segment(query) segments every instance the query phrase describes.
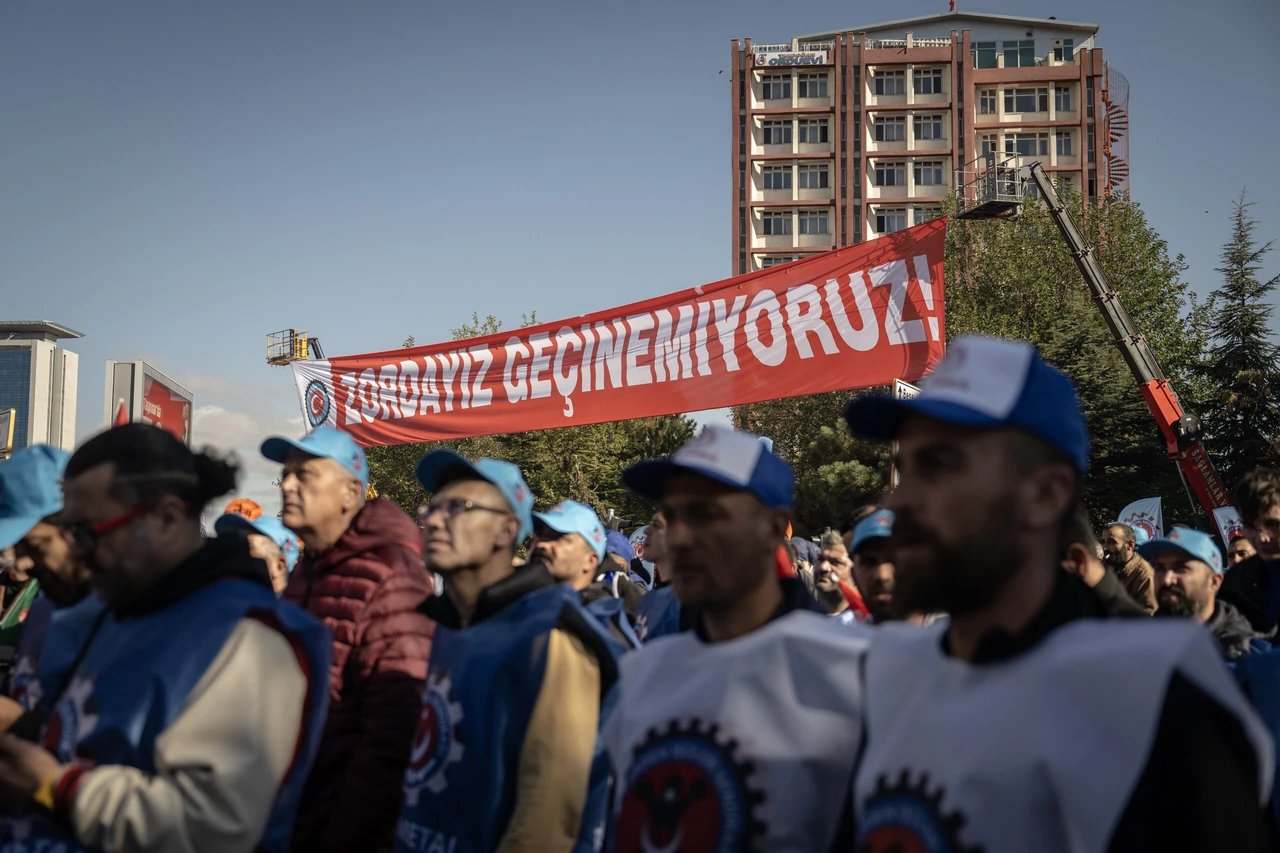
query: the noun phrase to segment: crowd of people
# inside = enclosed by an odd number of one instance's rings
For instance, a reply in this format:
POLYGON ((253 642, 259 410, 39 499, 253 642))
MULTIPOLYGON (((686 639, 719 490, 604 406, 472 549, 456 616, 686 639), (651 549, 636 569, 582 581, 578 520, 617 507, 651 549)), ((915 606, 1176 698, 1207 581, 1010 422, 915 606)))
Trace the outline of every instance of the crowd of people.
POLYGON ((1119 522, 1096 532, 1081 497, 1089 459, 1088 427, 1071 383, 1026 344, 974 336, 955 340, 913 401, 862 395, 845 410, 853 434, 894 444, 897 483, 879 503, 857 510, 844 529, 793 537, 794 472, 764 438, 710 425, 672 455, 627 468, 622 483, 656 508, 648 524, 628 540, 586 505, 568 499, 541 513, 521 470, 510 462, 435 449, 418 462, 415 476, 429 498, 413 519, 388 500, 370 497, 367 457, 345 432, 321 427, 300 438, 268 437, 260 453, 281 468, 280 518, 227 511, 206 536, 201 514, 236 488, 236 464, 146 424, 119 425, 89 438, 72 454, 37 445, 0 464, 0 645, 11 650, 0 709, 0 853, 302 851, 461 853, 836 851, 851 853, 1280 850, 1274 735, 1280 732, 1280 472, 1259 468, 1238 485, 1234 499, 1246 532, 1223 550, 1209 533, 1178 526, 1153 540, 1119 522))

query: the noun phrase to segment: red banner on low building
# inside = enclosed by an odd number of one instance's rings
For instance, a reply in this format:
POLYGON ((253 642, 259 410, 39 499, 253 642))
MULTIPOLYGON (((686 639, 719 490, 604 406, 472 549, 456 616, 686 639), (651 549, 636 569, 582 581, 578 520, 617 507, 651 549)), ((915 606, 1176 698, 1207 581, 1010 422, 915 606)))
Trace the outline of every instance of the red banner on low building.
POLYGON ((292 364, 309 427, 328 425, 347 431, 363 446, 411 443, 580 425, 711 409, 774 399, 918 380, 939 360, 944 350, 943 255, 945 220, 938 220, 870 242, 821 254, 804 260, 580 317, 467 340, 292 364))

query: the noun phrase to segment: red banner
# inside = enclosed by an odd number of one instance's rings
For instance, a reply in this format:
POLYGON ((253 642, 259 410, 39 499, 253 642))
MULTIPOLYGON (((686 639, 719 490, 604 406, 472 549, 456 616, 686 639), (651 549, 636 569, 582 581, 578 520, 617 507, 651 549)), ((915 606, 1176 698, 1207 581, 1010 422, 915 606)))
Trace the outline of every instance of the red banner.
POLYGON ((462 341, 292 364, 309 427, 328 425, 347 431, 363 446, 411 443, 579 425, 712 409, 766 400, 919 380, 941 356, 944 348, 943 257, 945 221, 941 219, 864 244, 823 253, 804 260, 581 317, 462 341))

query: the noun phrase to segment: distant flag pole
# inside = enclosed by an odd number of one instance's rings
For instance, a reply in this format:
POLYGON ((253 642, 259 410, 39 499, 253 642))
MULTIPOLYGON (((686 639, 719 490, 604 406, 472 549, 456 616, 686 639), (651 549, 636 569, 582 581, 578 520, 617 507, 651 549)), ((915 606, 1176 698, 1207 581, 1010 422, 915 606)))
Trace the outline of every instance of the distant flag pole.
POLYGON ((115 415, 113 422, 113 426, 121 426, 129 423, 129 420, 126 405, 124 399, 119 399, 115 415))

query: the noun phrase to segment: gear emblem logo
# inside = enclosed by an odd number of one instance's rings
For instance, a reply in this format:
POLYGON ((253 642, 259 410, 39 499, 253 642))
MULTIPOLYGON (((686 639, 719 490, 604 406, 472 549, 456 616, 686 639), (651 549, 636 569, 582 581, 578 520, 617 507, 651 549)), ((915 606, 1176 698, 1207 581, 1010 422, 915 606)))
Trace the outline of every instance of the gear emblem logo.
POLYGON ((945 791, 941 788, 930 792, 927 774, 922 774, 918 783, 912 783, 909 773, 903 770, 896 783, 890 784, 886 775, 879 776, 876 790, 866 801, 859 823, 859 836, 854 853, 986 853, 981 845, 965 846, 960 839, 960 834, 967 820, 958 811, 943 815, 942 807, 945 791))
POLYGON ((322 425, 328 420, 332 404, 331 396, 328 387, 321 379, 313 379, 308 384, 304 393, 305 408, 308 421, 313 428, 322 425))
POLYGON ((67 762, 74 758, 77 745, 95 730, 98 722, 97 703, 93 696, 94 683, 90 679, 77 675, 62 697, 54 707, 42 737, 42 745, 62 761, 67 762))
POLYGON ((456 729, 463 716, 462 708, 458 700, 448 671, 441 673, 433 670, 429 675, 419 722, 413 740, 405 776, 404 789, 407 804, 416 805, 423 787, 432 794, 439 794, 447 788, 446 770, 448 765, 461 761, 465 751, 456 729))
POLYGON ((652 729, 646 741, 635 749, 634 759, 628 774, 617 825, 615 850, 619 853, 682 853, 689 850, 710 853, 739 853, 759 850, 767 828, 756 816, 765 796, 750 785, 756 769, 753 763, 738 756, 739 744, 733 739, 721 739, 718 726, 694 720, 687 725, 672 721, 665 730, 652 729))
POLYGON ((40 683, 36 678, 32 658, 25 653, 18 660, 11 675, 10 696, 22 706, 25 711, 33 710, 42 696, 42 689, 40 683))

